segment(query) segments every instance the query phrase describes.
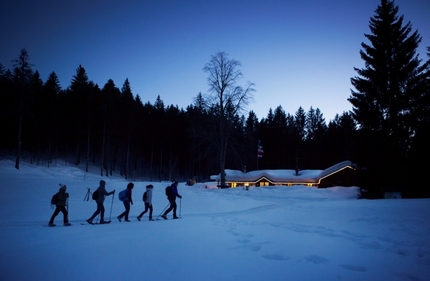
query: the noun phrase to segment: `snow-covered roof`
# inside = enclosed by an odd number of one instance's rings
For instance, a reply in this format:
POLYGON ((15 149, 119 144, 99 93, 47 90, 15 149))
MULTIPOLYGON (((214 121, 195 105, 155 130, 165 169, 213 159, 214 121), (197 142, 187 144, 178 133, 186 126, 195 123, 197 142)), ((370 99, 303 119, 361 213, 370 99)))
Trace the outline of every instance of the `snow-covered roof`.
POLYGON ((346 168, 351 168, 355 169, 355 165, 350 161, 343 161, 326 169, 321 172, 319 176, 319 180, 320 180, 330 175, 346 168))
MULTIPOLYGON (((247 172, 243 172, 239 170, 231 170, 227 169, 225 170, 227 182, 256 182, 264 178, 268 181, 274 183, 302 184, 309 183, 318 184, 322 179, 331 175, 337 172, 346 168, 350 168, 354 169, 354 164, 350 161, 343 161, 324 170, 300 170, 296 176, 296 170, 287 169, 265 170, 259 170, 247 172)), ((218 179, 219 175, 215 177, 218 179)))

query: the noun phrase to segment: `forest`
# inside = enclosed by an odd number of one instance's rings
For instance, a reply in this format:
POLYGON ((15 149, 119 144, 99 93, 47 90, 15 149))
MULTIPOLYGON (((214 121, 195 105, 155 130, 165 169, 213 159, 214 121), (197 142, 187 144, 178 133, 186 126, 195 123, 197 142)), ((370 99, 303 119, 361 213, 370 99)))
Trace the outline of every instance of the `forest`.
POLYGON ((348 99, 352 106, 351 111, 338 114, 331 120, 326 120, 319 108, 299 108, 293 113, 286 113, 281 104, 259 121, 253 111, 247 112, 245 100, 252 95, 252 84, 242 87, 237 85, 237 77, 241 76, 240 63, 222 52, 215 54, 205 68, 212 92, 195 95, 194 102, 185 108, 165 104, 160 96, 154 97, 154 102, 142 102, 140 96, 133 93, 131 82, 126 79, 120 87, 110 79, 101 87, 88 77, 84 66, 79 65, 67 89, 62 89, 54 70, 44 82, 25 49, 21 50, 17 58, 12 58, 14 65, 12 69, 5 69, 0 63, 0 118, 2 134, 0 149, 2 157, 14 158, 17 170, 22 159, 38 165, 55 165, 59 161, 84 166, 87 171, 90 165, 100 166, 100 175, 108 177, 115 172, 130 180, 147 179, 153 181, 194 179, 198 181, 208 180, 211 175, 223 173, 224 169, 250 170, 263 169, 324 169, 341 161, 350 160, 357 163, 362 197, 379 198, 384 190, 401 190, 409 197, 430 196, 430 191, 422 187, 421 178, 428 171, 430 116, 429 82, 430 78, 430 46, 423 61, 416 52, 422 37, 398 13, 398 8, 393 1, 382 0, 369 23, 371 33, 365 35, 367 41, 361 44, 360 56, 364 62, 365 68, 354 68, 358 75, 351 78, 352 90, 348 99), (216 75, 225 65, 230 66, 234 76, 226 80, 216 75))
MULTIPOLYGON (((109 176, 115 170, 127 178, 145 177, 156 180, 186 179, 197 176, 200 180, 208 179, 210 175, 218 173, 216 137, 216 115, 213 109, 204 107, 202 94, 197 95, 194 103, 184 109, 164 104, 159 95, 153 103, 143 103, 138 95, 134 95, 127 79, 119 89, 111 79, 101 88, 87 77, 84 67, 79 65, 68 89, 62 89, 54 71, 45 82, 41 80, 37 71, 27 70, 26 82, 20 88, 14 79, 18 70, 1 72, 1 92, 14 94, 2 94, 2 127, 5 138, 1 138, 1 147, 4 155, 15 155, 19 139, 21 156, 34 163, 48 165, 59 159, 66 159, 76 165, 83 163, 87 165, 94 164, 103 165, 102 175, 109 176)), ((270 110, 266 118, 259 120, 251 110, 247 116, 233 116, 234 128, 229 142, 226 166, 230 169, 284 169, 288 168, 313 169, 324 168, 351 157, 353 135, 356 125, 350 114, 345 112, 327 124, 320 110, 311 108, 307 112, 300 107, 294 115, 287 113, 279 106, 274 111, 270 110), (258 140, 263 145, 264 157, 258 158, 258 140)), ((29 62, 29 55, 23 49, 17 63, 24 65, 29 62)))

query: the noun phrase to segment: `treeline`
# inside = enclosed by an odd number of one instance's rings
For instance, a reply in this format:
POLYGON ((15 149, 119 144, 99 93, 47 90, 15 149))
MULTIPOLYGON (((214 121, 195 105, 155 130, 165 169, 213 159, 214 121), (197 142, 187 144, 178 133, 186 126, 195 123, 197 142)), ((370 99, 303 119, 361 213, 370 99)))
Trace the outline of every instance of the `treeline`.
POLYGON ((364 68, 354 68, 358 75, 351 78, 352 90, 348 100, 352 105, 352 110, 338 115, 327 123, 318 107, 306 110, 300 107, 294 114, 285 113, 281 105, 259 121, 252 110, 246 116, 241 114, 252 91, 252 83, 245 87, 237 85, 237 78, 241 77, 240 62, 230 58, 223 52, 214 55, 204 69, 209 75, 208 82, 212 92, 206 96, 198 94, 194 102, 184 110, 172 105, 165 106, 159 95, 154 103, 143 103, 139 95, 134 95, 127 79, 119 89, 110 79, 101 89, 88 78, 84 68, 79 65, 68 89, 62 89, 54 71, 44 83, 37 72, 32 70, 27 52, 23 49, 12 70, 0 68, 1 114, 0 118, 2 133, 0 147, 5 154, 16 153, 16 168, 19 168, 19 160, 24 157, 36 163, 51 163, 57 159, 71 159, 77 165, 85 162, 87 170, 91 162, 101 167, 100 174, 107 177, 116 171, 126 178, 143 178, 154 180, 190 179, 207 180, 212 174, 221 174, 221 186, 223 186, 224 169, 254 170, 259 169, 322 169, 348 159, 357 164, 361 197, 381 198, 386 191, 401 191, 405 197, 430 197, 430 190, 425 184, 430 165, 430 46, 425 61, 418 56, 417 50, 422 38, 403 17, 398 15, 399 8, 391 0, 381 0, 369 23, 370 33, 365 35, 366 41, 361 44, 360 56, 364 62, 364 68), (262 158, 258 158, 259 145, 263 146, 262 158))
MULTIPOLYGON (((156 180, 186 179, 196 177, 200 180, 208 179, 210 175, 219 173, 219 154, 217 150, 216 111, 204 105, 202 93, 196 96, 195 101, 184 110, 172 105, 166 106, 158 95, 154 103, 143 103, 140 96, 133 94, 130 82, 126 79, 120 88, 111 79, 101 88, 89 79, 84 68, 79 65, 68 89, 62 89, 56 73, 52 72, 46 81, 42 81, 37 70, 33 71, 28 53, 23 49, 12 70, 1 68, 0 75, 2 137, 0 143, 4 155, 20 155, 15 166, 19 169, 19 159, 24 158, 36 164, 51 165, 59 159, 66 159, 76 165, 84 164, 87 170, 90 164, 101 165, 100 175, 109 176, 115 171, 127 178, 145 178, 156 180)), ((300 107, 294 115, 287 113, 279 106, 274 111, 270 110, 266 118, 258 120, 254 112, 250 111, 247 116, 235 115, 233 129, 228 144, 226 168, 243 170, 268 169, 322 169, 353 156, 353 135, 356 125, 349 113, 344 113, 328 123, 319 109, 310 108, 307 112, 300 107), (257 158, 258 140, 264 148, 263 158, 257 158)))

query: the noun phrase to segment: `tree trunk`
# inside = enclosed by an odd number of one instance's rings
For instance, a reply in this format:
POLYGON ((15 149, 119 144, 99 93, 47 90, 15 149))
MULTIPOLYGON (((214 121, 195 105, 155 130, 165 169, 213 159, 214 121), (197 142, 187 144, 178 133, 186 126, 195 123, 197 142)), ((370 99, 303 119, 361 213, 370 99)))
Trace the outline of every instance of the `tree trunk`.
POLYGON ((86 163, 86 171, 88 174, 89 169, 89 165, 90 149, 90 141, 91 131, 90 124, 88 124, 88 129, 87 142, 87 146, 86 163))
POLYGON ((18 121, 18 135, 17 146, 16 157, 15 168, 18 169, 19 169, 20 163, 21 143, 21 139, 22 125, 22 116, 20 113, 18 121))
POLYGON ((106 134, 106 123, 104 123, 103 133, 102 140, 101 158, 101 169, 100 173, 102 177, 103 175, 104 164, 105 154, 105 150, 106 134))

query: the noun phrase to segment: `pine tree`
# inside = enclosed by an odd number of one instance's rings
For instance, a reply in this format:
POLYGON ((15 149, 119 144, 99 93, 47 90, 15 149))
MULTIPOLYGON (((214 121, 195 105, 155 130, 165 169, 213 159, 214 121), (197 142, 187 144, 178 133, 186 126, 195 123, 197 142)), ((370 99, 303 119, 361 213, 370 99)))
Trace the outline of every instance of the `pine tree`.
POLYGON ((53 157, 52 153, 58 149, 59 131, 61 127, 61 121, 59 97, 60 93, 62 92, 59 79, 55 72, 51 72, 47 80, 43 86, 43 103, 42 107, 45 111, 44 116, 46 124, 46 127, 44 128, 47 140, 47 144, 48 164, 49 165, 53 157))
POLYGON ((75 165, 79 165, 81 160, 81 149, 83 141, 83 136, 86 135, 88 127, 88 111, 90 99, 89 98, 89 80, 85 69, 80 65, 76 70, 76 74, 72 78, 70 88, 67 93, 69 94, 69 105, 67 114, 70 121, 65 124, 70 124, 75 127, 71 129, 71 133, 70 138, 76 141, 76 151, 75 165))
MULTIPOLYGON (((365 68, 354 68, 358 75, 350 79, 355 89, 351 91, 350 101, 353 106, 353 116, 359 125, 360 133, 361 152, 362 158, 358 161, 369 170, 373 169, 374 175, 384 179, 383 185, 400 184, 401 167, 402 159, 407 156, 412 137, 419 122, 417 103, 425 93, 425 73, 428 63, 422 64, 416 51, 422 39, 417 31, 411 33, 412 29, 411 22, 403 24, 404 16, 398 16, 398 8, 393 1, 382 0, 369 24, 371 33, 364 36, 369 40, 369 44, 363 42, 360 54, 365 63, 365 68)), ((374 176, 368 180, 375 185, 374 176)))
POLYGON ((133 129, 135 120, 134 119, 136 113, 135 110, 135 103, 130 83, 127 77, 121 89, 121 93, 123 109, 124 123, 124 145, 125 143, 124 152, 125 150, 123 161, 122 172, 126 179, 132 176, 132 162, 131 158, 132 150, 133 129))
POLYGON ((18 132, 16 154, 15 168, 19 169, 20 164, 21 150, 21 144, 23 121, 23 117, 29 113, 29 99, 31 87, 30 85, 33 74, 32 65, 28 62, 30 61, 28 53, 25 49, 22 49, 20 55, 18 59, 13 61, 14 63, 13 79, 15 86, 16 91, 17 91, 15 104, 17 108, 16 109, 18 120, 18 132))
POLYGON ((370 41, 370 45, 362 42, 361 58, 365 61, 366 67, 362 69, 354 68, 360 76, 351 79, 353 85, 357 91, 352 91, 352 95, 348 100, 353 104, 353 116, 362 128, 380 132, 398 141, 399 148, 407 149, 409 137, 414 133, 413 129, 415 124, 409 121, 415 115, 414 101, 424 93, 416 90, 422 89, 423 79, 420 79, 425 69, 426 65, 420 65, 421 61, 416 53, 417 47, 422 40, 417 31, 410 35, 412 28, 410 22, 403 26, 403 16, 397 16, 398 10, 393 1, 382 0, 376 11, 376 15, 370 20, 370 29, 373 34, 365 34, 366 38, 370 41))
POLYGON ((305 128, 306 124, 306 115, 304 109, 300 106, 298 110, 296 111, 295 116, 295 123, 297 131, 299 132, 301 141, 303 141, 305 140, 306 132, 305 128))

